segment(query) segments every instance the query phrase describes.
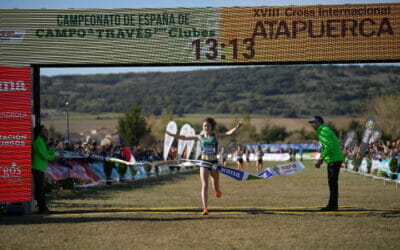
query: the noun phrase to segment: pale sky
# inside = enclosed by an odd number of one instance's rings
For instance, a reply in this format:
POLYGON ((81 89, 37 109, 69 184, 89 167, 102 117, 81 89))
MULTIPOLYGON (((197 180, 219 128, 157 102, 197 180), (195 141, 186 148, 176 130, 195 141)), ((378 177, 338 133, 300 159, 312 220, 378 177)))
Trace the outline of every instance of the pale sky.
MULTIPOLYGON (((165 8, 173 8, 184 7, 188 8, 199 7, 231 7, 236 6, 240 7, 249 6, 278 6, 301 5, 324 5, 347 4, 360 4, 383 3, 400 3, 400 0, 329 0, 241 0, 152 0, 148 1, 142 0, 72 0, 65 1, 51 0, 2 0, 0 3, 0 9, 18 8, 23 9, 37 9, 44 8, 53 9, 76 8, 165 8)), ((160 71, 164 72, 173 71, 179 71, 199 69, 207 69, 207 66, 198 67, 185 66, 187 67, 121 67, 99 68, 41 68, 41 74, 49 76, 71 74, 121 73, 132 72, 149 72, 160 71)), ((213 68, 218 68, 214 66, 213 68)))

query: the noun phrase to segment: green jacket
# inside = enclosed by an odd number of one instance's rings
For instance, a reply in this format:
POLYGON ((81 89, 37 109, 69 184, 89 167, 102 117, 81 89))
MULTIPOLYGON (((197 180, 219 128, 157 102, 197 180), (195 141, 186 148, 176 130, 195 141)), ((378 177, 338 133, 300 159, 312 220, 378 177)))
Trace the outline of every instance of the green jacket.
POLYGON ((337 161, 344 161, 344 157, 341 149, 340 144, 334 132, 327 126, 323 124, 321 124, 316 131, 316 134, 322 146, 320 158, 324 159, 325 162, 329 163, 337 161))
POLYGON ((46 141, 43 136, 39 136, 34 140, 33 145, 33 151, 32 168, 38 170, 42 172, 46 171, 48 165, 48 161, 52 161, 55 160, 55 149, 49 149, 46 141))

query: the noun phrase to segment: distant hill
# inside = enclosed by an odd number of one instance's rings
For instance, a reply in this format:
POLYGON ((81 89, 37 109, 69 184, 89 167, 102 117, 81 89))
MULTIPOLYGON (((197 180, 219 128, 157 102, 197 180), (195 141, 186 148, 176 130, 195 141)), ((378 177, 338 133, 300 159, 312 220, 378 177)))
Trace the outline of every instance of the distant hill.
POLYGON ((69 96, 71 111, 96 113, 97 112, 127 112, 134 103, 140 106, 144 114, 161 114, 163 109, 170 110, 175 114, 196 113, 245 113, 287 117, 302 117, 319 113, 328 116, 359 116, 364 112, 366 103, 374 96, 385 94, 400 94, 400 67, 394 66, 355 66, 313 65, 275 66, 250 67, 165 73, 141 73, 107 74, 45 77, 41 77, 42 108, 46 108, 63 110, 66 96, 69 96))

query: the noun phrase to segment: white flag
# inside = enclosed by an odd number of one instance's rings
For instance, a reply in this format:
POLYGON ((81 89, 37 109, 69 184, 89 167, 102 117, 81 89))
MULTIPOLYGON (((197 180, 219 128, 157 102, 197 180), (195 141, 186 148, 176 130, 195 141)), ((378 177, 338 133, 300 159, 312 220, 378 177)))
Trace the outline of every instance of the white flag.
MULTIPOLYGON (((185 158, 189 159, 195 142, 194 140, 189 140, 191 141, 187 141, 186 146, 186 155, 187 157, 185 158)), ((191 136, 195 136, 195 131, 191 126, 190 135, 191 136)))
MULTIPOLYGON (((175 138, 165 133, 164 142, 164 147, 163 156, 164 160, 167 160, 169 152, 171 148, 174 139, 175 138)), ((166 130, 174 134, 178 133, 177 132, 177 126, 175 122, 174 121, 170 121, 167 125, 166 130)))
MULTIPOLYGON (((188 124, 184 124, 181 129, 180 131, 180 135, 186 136, 190 136, 191 130, 191 126, 188 124)), ((186 146, 187 140, 179 140, 178 143, 178 156, 181 157, 183 153, 186 146)))

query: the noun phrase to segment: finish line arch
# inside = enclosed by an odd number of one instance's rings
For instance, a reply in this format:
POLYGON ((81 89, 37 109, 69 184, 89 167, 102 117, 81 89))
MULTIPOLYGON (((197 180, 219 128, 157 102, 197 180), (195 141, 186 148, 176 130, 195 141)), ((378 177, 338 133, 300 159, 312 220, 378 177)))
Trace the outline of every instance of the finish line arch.
POLYGON ((297 6, 263 7, 202 8, 140 9, 0 9, 0 202, 19 202, 31 200, 31 165, 32 117, 36 117, 34 124, 40 124, 40 67, 136 66, 156 66, 237 65, 270 64, 333 63, 400 62, 400 4, 396 3, 384 4, 297 6))

